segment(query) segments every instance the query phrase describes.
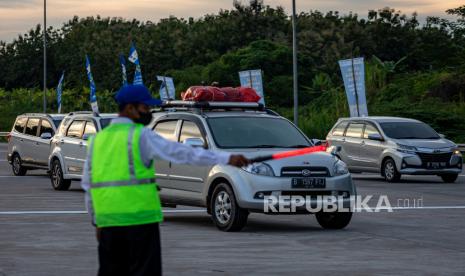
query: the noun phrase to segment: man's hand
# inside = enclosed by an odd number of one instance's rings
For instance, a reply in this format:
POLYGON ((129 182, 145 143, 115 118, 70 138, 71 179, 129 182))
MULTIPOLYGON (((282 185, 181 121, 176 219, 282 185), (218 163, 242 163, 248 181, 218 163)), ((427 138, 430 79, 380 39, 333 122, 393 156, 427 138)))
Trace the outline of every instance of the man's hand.
POLYGON ((242 167, 248 165, 250 162, 251 161, 244 156, 242 155, 231 155, 228 164, 234 166, 238 167, 242 167))

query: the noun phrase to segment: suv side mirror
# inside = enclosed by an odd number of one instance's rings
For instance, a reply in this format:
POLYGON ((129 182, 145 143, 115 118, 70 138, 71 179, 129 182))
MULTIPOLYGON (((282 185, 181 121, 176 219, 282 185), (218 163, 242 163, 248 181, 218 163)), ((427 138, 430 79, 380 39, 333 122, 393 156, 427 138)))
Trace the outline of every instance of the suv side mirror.
POLYGON ((446 137, 446 135, 439 133, 440 138, 445 139, 446 137))
POLYGON ((52 138, 52 134, 49 132, 45 132, 41 134, 40 137, 42 139, 48 139, 52 138))
POLYGON ((203 148, 204 146, 204 141, 202 139, 198 138, 186 138, 183 142, 183 144, 190 145, 188 146, 195 147, 199 147, 203 148))
POLYGON ((318 146, 322 145, 322 141, 318 139, 311 139, 312 143, 316 146, 318 146))
POLYGON ((369 140, 380 141, 384 141, 384 140, 381 136, 380 134, 376 133, 371 133, 373 134, 369 134, 368 137, 369 140))

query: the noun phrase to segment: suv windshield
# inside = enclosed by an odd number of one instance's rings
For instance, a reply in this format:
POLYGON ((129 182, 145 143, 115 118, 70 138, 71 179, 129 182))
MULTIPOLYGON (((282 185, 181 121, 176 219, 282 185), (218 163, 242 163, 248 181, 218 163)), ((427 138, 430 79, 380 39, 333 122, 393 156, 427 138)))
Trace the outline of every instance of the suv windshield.
POLYGON ((223 148, 290 148, 307 147, 312 145, 301 132, 294 126, 286 120, 277 118, 251 117, 219 117, 217 118, 209 118, 208 121, 215 141, 218 147, 223 148))
POLYGON ((384 132, 388 137, 396 139, 439 139, 440 137, 431 127, 426 124, 419 122, 385 122, 380 124, 384 132))

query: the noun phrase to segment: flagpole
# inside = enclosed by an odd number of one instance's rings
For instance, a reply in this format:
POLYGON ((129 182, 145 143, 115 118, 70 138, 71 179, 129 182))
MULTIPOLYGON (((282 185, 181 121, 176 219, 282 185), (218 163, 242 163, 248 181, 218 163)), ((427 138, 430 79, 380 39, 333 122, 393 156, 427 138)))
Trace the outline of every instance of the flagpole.
POLYGON ((298 76, 297 55, 297 46, 296 25, 296 5, 295 0, 292 0, 292 15, 293 45, 293 85, 294 107, 294 124, 297 125, 298 123, 298 76))
POLYGON ((46 34, 47 30, 46 19, 46 0, 44 0, 44 17, 43 36, 43 84, 43 112, 46 113, 46 96, 47 86, 46 82, 47 78, 47 62, 46 43, 46 34))

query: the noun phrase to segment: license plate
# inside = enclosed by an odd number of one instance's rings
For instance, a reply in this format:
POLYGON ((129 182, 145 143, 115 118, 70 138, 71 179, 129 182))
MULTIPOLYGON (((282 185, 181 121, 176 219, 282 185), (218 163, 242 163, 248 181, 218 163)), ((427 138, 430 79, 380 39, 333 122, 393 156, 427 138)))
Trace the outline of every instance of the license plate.
POLYGON ((314 188, 325 188, 326 186, 326 179, 324 178, 293 178, 292 181, 292 188, 307 188, 305 189, 314 188))
POLYGON ((446 163, 444 162, 428 162, 427 164, 427 168, 435 169, 442 168, 446 167, 446 163))

